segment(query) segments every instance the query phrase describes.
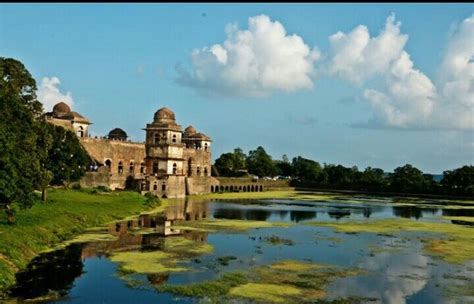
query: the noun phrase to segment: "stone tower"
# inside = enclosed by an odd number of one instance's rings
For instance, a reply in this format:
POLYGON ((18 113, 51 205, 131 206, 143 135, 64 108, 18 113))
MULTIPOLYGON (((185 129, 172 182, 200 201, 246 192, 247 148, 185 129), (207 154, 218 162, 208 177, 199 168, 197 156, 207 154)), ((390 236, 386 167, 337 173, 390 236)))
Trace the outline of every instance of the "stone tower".
POLYGON ((154 121, 146 126, 146 141, 145 145, 146 155, 146 172, 153 176, 160 178, 167 176, 183 176, 183 162, 184 164, 183 152, 182 133, 181 126, 176 123, 175 118, 175 114, 169 109, 165 107, 158 110, 154 115, 154 121))

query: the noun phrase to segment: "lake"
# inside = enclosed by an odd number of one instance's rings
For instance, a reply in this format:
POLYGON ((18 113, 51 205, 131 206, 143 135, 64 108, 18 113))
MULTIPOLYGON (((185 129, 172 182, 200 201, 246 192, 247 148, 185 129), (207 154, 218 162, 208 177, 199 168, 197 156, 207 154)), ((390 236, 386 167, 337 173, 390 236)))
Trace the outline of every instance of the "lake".
POLYGON ((171 203, 164 212, 146 214, 89 230, 87 233, 55 250, 37 256, 26 269, 17 275, 17 285, 11 289, 11 297, 21 299, 38 299, 50 303, 196 303, 220 300, 235 303, 272 302, 371 303, 474 303, 474 260, 468 260, 461 263, 451 263, 427 250, 426 243, 446 237, 434 231, 397 231, 389 233, 357 232, 339 232, 332 227, 318 226, 313 223, 349 223, 355 221, 366 223, 388 220, 444 223, 461 227, 468 233, 474 233, 474 228, 469 221, 452 221, 452 217, 474 217, 474 208, 445 206, 433 202, 419 206, 397 202, 390 198, 359 197, 316 202, 278 199, 269 200, 211 201, 193 201, 189 199, 171 203), (192 289, 186 287, 201 282, 215 282, 192 289))

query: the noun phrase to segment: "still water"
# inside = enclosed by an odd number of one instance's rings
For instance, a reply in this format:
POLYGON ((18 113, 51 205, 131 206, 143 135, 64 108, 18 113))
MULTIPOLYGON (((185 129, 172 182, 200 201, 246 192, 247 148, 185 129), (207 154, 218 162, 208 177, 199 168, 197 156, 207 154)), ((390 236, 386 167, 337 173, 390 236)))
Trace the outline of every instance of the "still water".
MULTIPOLYGON (((10 291, 13 298, 28 299, 43 297, 50 303, 197 303, 203 299, 177 296, 170 293, 157 291, 156 287, 165 284, 188 284, 215 279, 228 271, 243 270, 284 260, 292 260, 363 269, 364 273, 339 279, 328 285, 325 300, 356 298, 365 303, 470 303, 474 299, 453 293, 448 287, 460 280, 459 284, 474 286, 474 260, 461 265, 450 264, 426 254, 417 233, 411 232, 409 238, 381 234, 363 233, 353 234, 337 233, 331 228, 304 225, 306 221, 343 221, 363 219, 367 220, 404 217, 417 221, 443 221, 439 216, 474 216, 473 209, 446 209, 433 205, 421 207, 392 204, 391 199, 367 199, 347 201, 312 202, 291 200, 251 200, 227 202, 216 201, 202 202, 183 201, 170 205, 165 212, 140 216, 130 220, 118 222, 102 229, 100 233, 116 236, 114 240, 94 241, 71 244, 61 249, 40 255, 33 260, 25 271, 17 275, 18 284, 10 291), (192 270, 183 272, 163 274, 148 273, 120 275, 119 265, 109 259, 110 253, 132 251, 159 251, 165 249, 166 238, 181 237, 213 246, 213 251, 195 258, 179 262, 192 270), (198 221, 203 219, 231 219, 289 223, 290 227, 276 227, 252 229, 238 232, 220 231, 207 232, 172 228, 177 222, 198 221), (265 241, 274 236, 289 241, 277 244, 265 241), (220 257, 237 257, 227 263, 218 263, 220 257), (54 300, 46 296, 55 294, 54 300), (148 233, 136 233, 142 230, 148 233)), ((418 233, 420 237, 437 237, 436 234, 418 233)), ((244 300, 235 299, 239 303, 244 300)))

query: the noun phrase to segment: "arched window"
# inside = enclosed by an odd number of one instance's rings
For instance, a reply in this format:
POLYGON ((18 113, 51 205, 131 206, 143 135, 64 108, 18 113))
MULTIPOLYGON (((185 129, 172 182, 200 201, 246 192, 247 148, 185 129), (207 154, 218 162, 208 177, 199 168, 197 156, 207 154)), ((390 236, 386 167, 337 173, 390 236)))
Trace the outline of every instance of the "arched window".
POLYGON ((204 145, 204 150, 207 151, 208 149, 208 145, 206 142, 204 145))
POLYGON ((140 167, 140 173, 143 173, 141 174, 145 173, 145 163, 143 162, 141 162, 140 167))
POLYGON ((206 166, 204 169, 204 176, 208 176, 208 170, 206 166))
POLYGON ((162 185, 162 191, 166 191, 166 185, 164 182, 162 185))
POLYGON ((159 135, 160 134, 156 133, 154 135, 154 144, 158 144, 160 139, 159 135))
POLYGON ((118 173, 121 174, 123 173, 123 162, 121 161, 119 161, 118 166, 118 173))
POLYGON ((177 165, 175 162, 173 165, 173 175, 176 175, 177 173, 177 165))
POLYGON ((211 193, 214 192, 214 186, 211 185, 211 193))
POLYGON ((77 136, 80 137, 84 137, 84 130, 82 126, 79 126, 79 131, 78 129, 77 136))
POLYGON ((172 142, 175 143, 176 143, 176 137, 175 133, 172 137, 172 142))
POLYGON ((132 174, 134 173, 134 163, 132 160, 129 165, 129 169, 131 175, 132 174))
POLYGON ((111 168, 111 160, 107 159, 105 162, 105 165, 107 168, 109 172, 111 168))
POLYGON ((200 168, 198 165, 197 170, 197 176, 200 176, 200 168))
POLYGON ((153 191, 154 189, 156 192, 157 188, 157 184, 155 183, 153 187, 153 191))
POLYGON ((153 162, 153 174, 159 173, 158 172, 158 162, 154 161, 156 162, 153 162))

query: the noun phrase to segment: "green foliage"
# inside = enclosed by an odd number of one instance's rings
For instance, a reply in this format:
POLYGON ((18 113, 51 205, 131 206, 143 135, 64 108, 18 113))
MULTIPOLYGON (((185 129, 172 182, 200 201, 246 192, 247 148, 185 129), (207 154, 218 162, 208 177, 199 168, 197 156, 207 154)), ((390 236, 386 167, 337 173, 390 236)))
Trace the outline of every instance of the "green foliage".
POLYGON ((87 153, 79 141, 75 133, 62 127, 49 124, 48 123, 47 130, 53 139, 52 145, 48 152, 48 156, 45 168, 53 174, 51 184, 58 185, 68 184, 73 181, 77 181, 85 174, 86 168, 90 165, 91 161, 87 153))
MULTIPOLYGON (((419 193, 425 191, 429 188, 430 182, 430 177, 423 175, 423 172, 409 164, 404 165, 406 166, 396 168, 393 174, 390 175, 390 186, 391 190, 396 192, 411 193, 419 193)), ((431 178, 432 181, 432 175, 431 178)))
POLYGON ((0 57, 0 177, 0 204, 6 207, 9 223, 14 223, 14 214, 11 210, 11 205, 15 202, 25 208, 32 206, 36 199, 33 194, 33 190, 41 187, 49 176, 45 171, 44 163, 51 140, 45 129, 46 123, 38 118, 42 111, 42 106, 36 96, 36 85, 35 81, 22 63, 14 59, 0 57))
POLYGON ((474 166, 466 166, 452 170, 448 170, 443 172, 443 178, 441 181, 441 185, 443 185, 448 192, 466 195, 474 195, 474 166))
POLYGON ((220 156, 215 162, 214 168, 220 176, 238 176, 240 172, 246 169, 246 156, 240 148, 236 148, 233 152, 225 153, 220 156))
POLYGON ((294 176, 300 179, 305 180, 318 181, 322 181, 323 179, 322 169, 319 163, 315 161, 298 156, 292 160, 292 171, 294 176))
POLYGON ((249 173, 256 175, 260 177, 269 176, 274 176, 278 173, 277 168, 270 155, 268 155, 263 147, 259 146, 256 150, 249 151, 249 154, 246 159, 246 162, 249 173))

